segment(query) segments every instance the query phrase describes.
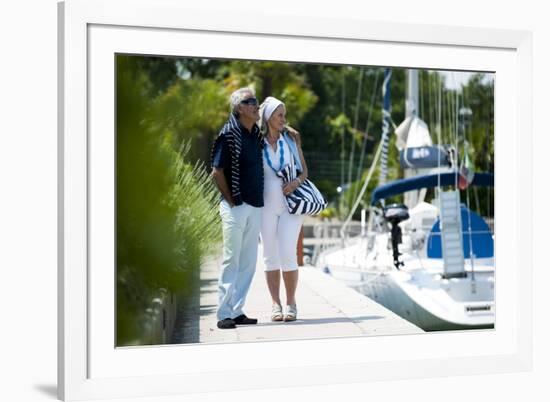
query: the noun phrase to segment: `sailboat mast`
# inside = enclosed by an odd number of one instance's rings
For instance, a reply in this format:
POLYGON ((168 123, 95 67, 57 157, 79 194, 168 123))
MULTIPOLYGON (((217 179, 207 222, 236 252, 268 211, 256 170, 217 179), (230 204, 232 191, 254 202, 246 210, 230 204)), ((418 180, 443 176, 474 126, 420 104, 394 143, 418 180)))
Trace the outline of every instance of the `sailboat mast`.
MULTIPOLYGON (((417 107, 419 103, 418 69, 407 69, 407 82, 406 105, 405 103, 406 111, 406 118, 410 117, 417 116, 417 107)), ((409 207, 413 207, 418 203, 419 195, 419 190, 412 191, 404 193, 404 203, 409 207)), ((405 169, 404 174, 406 178, 415 176, 419 173, 414 169, 405 169)))
POLYGON ((388 164, 388 159, 389 135, 391 119, 391 96, 390 83, 392 72, 390 68, 386 68, 384 74, 384 81, 382 86, 383 102, 382 140, 381 164, 379 181, 379 185, 385 184, 387 180, 388 164))
POLYGON ((417 114, 417 109, 419 102, 419 97, 418 74, 418 70, 414 69, 407 69, 407 89, 406 112, 406 118, 417 114))

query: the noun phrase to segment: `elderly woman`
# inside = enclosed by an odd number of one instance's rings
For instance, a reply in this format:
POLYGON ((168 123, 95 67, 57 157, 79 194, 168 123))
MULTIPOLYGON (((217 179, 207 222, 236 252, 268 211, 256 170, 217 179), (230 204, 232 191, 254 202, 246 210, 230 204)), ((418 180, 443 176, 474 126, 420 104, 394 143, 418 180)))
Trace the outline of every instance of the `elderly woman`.
POLYGON ((294 131, 292 137, 285 129, 286 108, 282 101, 272 97, 267 97, 260 108, 260 129, 264 139, 263 154, 264 186, 263 196, 264 206, 262 213, 261 236, 266 274, 266 278, 273 304, 271 321, 295 321, 297 317, 297 310, 295 297, 298 281, 297 243, 303 220, 303 216, 289 213, 285 199, 285 195, 292 193, 307 177, 307 168, 301 148, 301 142, 299 134, 294 131), (300 172, 299 177, 285 185, 277 173, 289 165, 295 166, 300 172), (286 307, 283 315, 283 311, 280 296, 281 271, 286 293, 286 307))

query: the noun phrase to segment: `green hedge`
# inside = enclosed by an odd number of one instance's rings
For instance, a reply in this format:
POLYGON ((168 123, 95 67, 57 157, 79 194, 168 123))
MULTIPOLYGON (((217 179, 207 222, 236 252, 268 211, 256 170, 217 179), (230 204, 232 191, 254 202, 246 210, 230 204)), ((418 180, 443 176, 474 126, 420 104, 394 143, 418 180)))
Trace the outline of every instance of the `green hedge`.
POLYGON ((150 83, 148 77, 131 57, 117 56, 116 190, 116 235, 117 295, 116 299, 117 325, 116 337, 118 346, 142 344, 142 332, 148 316, 145 312, 161 288, 179 295, 189 295, 197 285, 196 280, 202 258, 220 241, 220 230, 216 208, 218 193, 204 166, 200 164, 191 164, 187 159, 189 143, 181 147, 173 142, 173 136, 162 122, 154 118, 155 99, 151 99, 148 90, 150 83))

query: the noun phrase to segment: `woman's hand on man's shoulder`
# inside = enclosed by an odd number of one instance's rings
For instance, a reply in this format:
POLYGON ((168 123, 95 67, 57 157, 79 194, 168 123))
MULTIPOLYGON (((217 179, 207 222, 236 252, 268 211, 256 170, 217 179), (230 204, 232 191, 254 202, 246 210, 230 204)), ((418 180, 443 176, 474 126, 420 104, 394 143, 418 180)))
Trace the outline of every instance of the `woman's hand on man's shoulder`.
POLYGON ((301 146, 301 138, 300 134, 297 130, 290 126, 286 126, 286 128, 288 132, 291 137, 296 143, 299 146, 301 146))

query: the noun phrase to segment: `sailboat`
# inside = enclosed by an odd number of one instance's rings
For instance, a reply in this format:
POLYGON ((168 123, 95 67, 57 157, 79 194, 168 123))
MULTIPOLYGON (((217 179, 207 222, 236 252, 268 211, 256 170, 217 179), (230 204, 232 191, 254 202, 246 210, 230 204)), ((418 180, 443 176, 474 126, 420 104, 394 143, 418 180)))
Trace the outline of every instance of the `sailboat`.
POLYGON ((341 231, 344 246, 323 251, 318 256, 316 266, 426 331, 494 328, 495 311, 494 296, 494 237, 488 224, 481 216, 460 202, 460 192, 476 186, 493 187, 493 173, 468 171, 468 164, 459 165, 457 147, 440 145, 440 141, 434 146, 427 125, 415 113, 417 98, 418 70, 408 70, 407 112, 405 120, 394 130, 405 177, 386 183, 388 146, 391 125, 390 114, 389 85, 392 70, 386 69, 383 89, 384 95, 384 115, 382 139, 365 182, 341 231), (366 228, 361 235, 350 238, 345 235, 345 228, 359 205, 379 159, 381 164, 380 169, 379 186, 372 192, 368 209, 368 222, 361 222, 366 228), (430 188, 435 193, 431 202, 424 201, 430 188), (389 201, 401 196, 404 200, 401 204, 389 201))

